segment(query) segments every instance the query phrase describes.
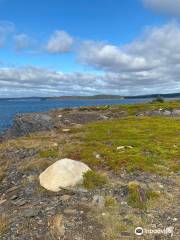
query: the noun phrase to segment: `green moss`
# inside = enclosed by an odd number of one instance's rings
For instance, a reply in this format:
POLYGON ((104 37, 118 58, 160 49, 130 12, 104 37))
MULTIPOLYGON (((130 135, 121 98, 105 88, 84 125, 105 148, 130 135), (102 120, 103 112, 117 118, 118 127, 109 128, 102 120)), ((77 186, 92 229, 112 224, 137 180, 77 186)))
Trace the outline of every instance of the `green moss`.
POLYGON ((106 110, 110 109, 110 106, 109 105, 106 105, 102 106, 98 106, 97 108, 100 110, 106 110))
POLYGON ((156 101, 154 101, 147 103, 129 104, 117 105, 111 106, 107 105, 103 106, 98 106, 84 107, 80 107, 80 111, 98 111, 109 110, 112 112, 123 112, 133 115, 136 113, 141 112, 155 110, 159 110, 160 108, 166 110, 171 110, 175 108, 180 108, 180 101, 166 101, 163 99, 158 97, 156 101))
POLYGON ((104 105, 100 106, 86 106, 88 107, 84 106, 79 108, 80 111, 98 111, 107 110, 112 106, 108 105, 104 105))
POLYGON ((119 109, 124 110, 126 110, 129 114, 133 114, 139 112, 149 111, 154 110, 159 110, 160 108, 166 110, 168 110, 176 108, 180 108, 180 101, 170 101, 158 102, 159 101, 155 102, 145 103, 140 104, 124 105, 119 106, 119 109))
POLYGON ((58 156, 58 150, 56 149, 48 149, 50 150, 42 151, 40 152, 39 155, 41 158, 57 158, 58 156))
MULTIPOLYGON (((97 122, 86 125, 82 127, 83 135, 79 135, 78 144, 79 145, 73 144, 73 148, 78 150, 78 158, 84 161, 92 167, 96 166, 100 168, 108 167, 110 169, 117 171, 121 169, 125 169, 128 171, 133 171, 137 170, 162 174, 167 174, 172 171, 177 171, 180 169, 178 160, 180 155, 179 150, 180 136, 179 138, 180 126, 180 122, 179 118, 155 117, 143 117, 139 118, 135 117, 126 117, 119 120, 97 122), (92 153, 96 152, 102 157, 98 158, 92 153), (118 150, 117 146, 125 146, 124 149, 118 150), (131 148, 127 147, 126 146, 131 146, 131 148)), ((71 156, 70 151, 69 154, 71 156)))
POLYGON ((105 199, 105 206, 108 207, 112 207, 116 206, 117 202, 115 198, 111 196, 106 196, 105 199))
POLYGON ((38 194, 43 194, 47 193, 47 190, 39 185, 38 183, 36 188, 37 189, 35 189, 38 194))
POLYGON ((98 173, 94 171, 90 171, 86 172, 83 176, 83 186, 88 189, 93 189, 102 187, 108 183, 108 181, 107 177, 98 173))
POLYGON ((26 172, 34 170, 38 170, 39 172, 39 170, 43 171, 44 170, 52 164, 54 162, 47 161, 49 160, 41 159, 33 159, 33 160, 26 162, 25 162, 18 167, 18 170, 22 172, 26 172))

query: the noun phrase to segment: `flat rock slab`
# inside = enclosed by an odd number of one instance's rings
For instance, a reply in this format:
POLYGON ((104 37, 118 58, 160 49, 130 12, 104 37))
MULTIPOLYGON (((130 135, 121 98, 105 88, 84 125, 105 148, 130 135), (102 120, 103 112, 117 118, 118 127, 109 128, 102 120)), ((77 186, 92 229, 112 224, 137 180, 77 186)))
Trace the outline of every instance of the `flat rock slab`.
POLYGON ((24 205, 28 202, 24 199, 19 199, 17 200, 13 200, 11 201, 13 205, 15 205, 19 207, 24 205))
POLYGON ((27 209, 23 212, 22 216, 26 218, 32 218, 38 216, 39 212, 39 211, 40 210, 36 209, 31 208, 33 209, 29 208, 31 209, 27 209))
POLYGON ((82 183, 83 179, 83 174, 91 169, 85 164, 81 162, 65 158, 56 162, 49 167, 43 172, 41 173, 39 177, 40 181, 40 185, 46 189, 55 192, 57 192, 65 188, 73 187, 77 185, 78 184, 82 183))

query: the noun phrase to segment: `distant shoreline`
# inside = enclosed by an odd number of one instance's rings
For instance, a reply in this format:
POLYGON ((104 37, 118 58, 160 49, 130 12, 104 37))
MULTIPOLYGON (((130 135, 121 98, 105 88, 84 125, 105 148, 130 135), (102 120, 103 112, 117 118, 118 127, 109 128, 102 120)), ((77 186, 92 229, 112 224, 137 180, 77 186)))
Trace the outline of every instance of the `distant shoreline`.
POLYGON ((0 98, 0 100, 19 100, 38 99, 43 101, 56 100, 93 100, 99 100, 97 99, 106 100, 111 100, 132 99, 140 99, 151 98, 155 98, 158 96, 160 96, 164 98, 180 98, 180 93, 170 93, 168 94, 156 94, 146 95, 128 96, 110 95, 103 95, 85 96, 64 96, 46 97, 28 97, 10 98, 0 98))

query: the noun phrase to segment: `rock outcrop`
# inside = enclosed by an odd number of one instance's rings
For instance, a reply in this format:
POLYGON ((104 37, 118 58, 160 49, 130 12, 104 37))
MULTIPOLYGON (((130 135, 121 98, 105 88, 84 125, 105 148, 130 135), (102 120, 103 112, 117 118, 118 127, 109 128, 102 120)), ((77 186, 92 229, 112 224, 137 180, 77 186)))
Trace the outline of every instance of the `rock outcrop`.
POLYGON ((32 113, 28 114, 24 114, 18 115, 14 118, 13 125, 10 129, 9 128, 5 134, 5 138, 18 137, 22 136, 27 135, 30 133, 38 131, 43 131, 52 129, 54 127, 54 123, 52 117, 47 113, 32 113))

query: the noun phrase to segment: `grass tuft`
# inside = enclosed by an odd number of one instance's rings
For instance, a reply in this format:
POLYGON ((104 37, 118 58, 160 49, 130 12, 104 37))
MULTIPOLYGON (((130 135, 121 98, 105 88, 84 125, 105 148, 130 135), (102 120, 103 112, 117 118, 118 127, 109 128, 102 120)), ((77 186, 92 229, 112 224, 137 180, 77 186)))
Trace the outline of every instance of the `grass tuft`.
POLYGON ((0 237, 4 237, 2 236, 8 231, 10 222, 8 218, 4 215, 1 215, 0 218, 0 237))
POLYGON ((102 187, 108 183, 108 181, 107 177, 98 173, 94 171, 90 171, 92 170, 88 171, 83 175, 83 186, 88 189, 93 189, 102 187))
POLYGON ((151 201, 158 199, 160 197, 160 193, 156 191, 154 191, 150 189, 146 189, 141 186, 138 182, 134 181, 128 184, 128 188, 129 192, 128 197, 128 201, 129 205, 135 208, 143 209, 146 210, 147 208, 147 204, 151 201))

